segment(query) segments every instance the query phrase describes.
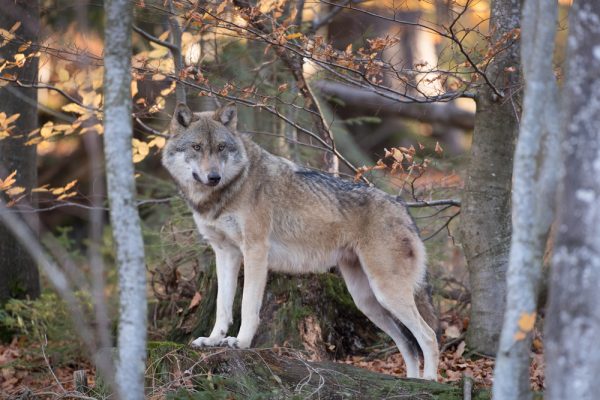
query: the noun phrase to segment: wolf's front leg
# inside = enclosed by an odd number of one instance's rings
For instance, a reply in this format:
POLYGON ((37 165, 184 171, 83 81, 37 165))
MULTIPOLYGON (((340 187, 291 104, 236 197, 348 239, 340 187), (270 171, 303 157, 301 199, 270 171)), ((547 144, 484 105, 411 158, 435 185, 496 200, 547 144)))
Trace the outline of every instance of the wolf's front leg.
POLYGON ((229 327, 232 322, 232 307, 235 295, 237 283, 237 279, 242 259, 242 255, 240 251, 232 246, 213 246, 216 257, 216 267, 218 286, 216 309, 216 320, 212 331, 209 337, 199 337, 190 344, 195 347, 204 347, 221 345, 221 343, 225 337, 229 327))
POLYGON ((221 344, 236 348, 249 348, 256 332, 259 322, 259 315, 265 288, 267 277, 267 271, 268 247, 264 245, 253 245, 245 248, 244 253, 244 282, 241 312, 241 326, 237 338, 231 337, 225 338, 221 344))

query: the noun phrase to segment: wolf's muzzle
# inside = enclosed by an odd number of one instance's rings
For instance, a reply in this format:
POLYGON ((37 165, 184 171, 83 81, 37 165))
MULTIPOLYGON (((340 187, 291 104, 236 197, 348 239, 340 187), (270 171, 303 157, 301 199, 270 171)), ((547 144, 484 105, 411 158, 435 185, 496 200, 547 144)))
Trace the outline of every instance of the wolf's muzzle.
POLYGON ((215 186, 220 182, 221 178, 219 174, 210 172, 207 177, 208 179, 208 183, 206 183, 210 186, 215 186))

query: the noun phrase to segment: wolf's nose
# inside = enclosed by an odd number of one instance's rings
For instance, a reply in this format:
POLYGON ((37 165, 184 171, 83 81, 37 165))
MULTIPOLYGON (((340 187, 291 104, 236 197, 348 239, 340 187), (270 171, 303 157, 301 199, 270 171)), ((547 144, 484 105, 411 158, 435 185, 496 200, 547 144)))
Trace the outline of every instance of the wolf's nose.
POLYGON ((220 182, 221 178, 219 174, 215 173, 209 173, 207 177, 208 179, 208 184, 212 186, 214 186, 218 184, 220 182))

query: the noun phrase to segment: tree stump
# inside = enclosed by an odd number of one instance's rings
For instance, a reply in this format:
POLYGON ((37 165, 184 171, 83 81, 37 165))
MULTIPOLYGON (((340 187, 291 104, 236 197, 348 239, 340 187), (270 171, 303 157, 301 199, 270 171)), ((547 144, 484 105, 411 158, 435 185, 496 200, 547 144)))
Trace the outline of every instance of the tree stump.
MULTIPOLYGON (((335 273, 316 274, 296 276, 274 273, 270 273, 261 311, 261 323, 253 342, 254 347, 271 347, 276 346, 291 347, 308 351, 315 358, 342 358, 349 354, 355 354, 381 339, 381 331, 357 309, 341 278, 335 273)), ((169 335, 169 339, 179 342, 188 342, 196 337, 209 335, 215 319, 217 284, 214 266, 204 272, 199 285, 202 298, 197 310, 184 314, 177 325, 169 335)), ((239 276, 238 288, 233 308, 234 321, 229 331, 229 335, 236 335, 240 325, 241 296, 243 281, 243 273, 239 276)))
POLYGON ((85 370, 78 370, 73 372, 73 374, 75 390, 78 392, 85 394, 89 392, 89 387, 87 373, 85 370))

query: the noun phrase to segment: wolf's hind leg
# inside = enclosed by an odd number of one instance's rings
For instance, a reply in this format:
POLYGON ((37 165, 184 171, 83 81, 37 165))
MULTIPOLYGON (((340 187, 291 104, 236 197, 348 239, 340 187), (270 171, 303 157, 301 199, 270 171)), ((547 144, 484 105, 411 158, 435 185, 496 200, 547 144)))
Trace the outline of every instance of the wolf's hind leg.
POLYGON ((401 353, 405 362, 407 370, 407 377, 412 378, 419 378, 419 366, 418 349, 415 348, 395 322, 390 312, 380 305, 375 296, 369 284, 368 279, 361 267, 357 259, 352 261, 348 260, 340 261, 339 268, 346 283, 348 289, 353 299, 360 311, 364 313, 372 322, 393 339, 401 353))
POLYGON ((232 309, 237 283, 238 275, 242 260, 242 253, 236 248, 229 245, 214 245, 213 247, 216 257, 216 267, 218 287, 216 306, 216 320, 212 331, 209 337, 199 337, 190 344, 195 347, 219 346, 226 335, 229 327, 232 322, 232 309))
POLYGON ((417 341, 423 353, 424 362, 423 379, 437 380, 437 371, 439 359, 439 352, 437 340, 435 333, 423 319, 417 308, 414 297, 414 283, 410 278, 410 271, 418 266, 411 265, 408 259, 393 260, 389 250, 373 247, 368 250, 360 252, 359 257, 377 301, 404 325, 413 335, 417 341))

